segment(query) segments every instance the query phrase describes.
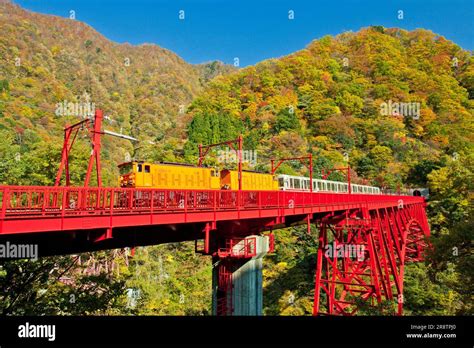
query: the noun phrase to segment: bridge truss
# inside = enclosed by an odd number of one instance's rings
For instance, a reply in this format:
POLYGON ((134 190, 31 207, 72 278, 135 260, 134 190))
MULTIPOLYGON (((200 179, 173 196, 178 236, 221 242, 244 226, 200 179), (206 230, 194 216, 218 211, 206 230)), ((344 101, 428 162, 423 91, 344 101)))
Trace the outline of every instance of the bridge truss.
POLYGON ((395 300, 398 304, 397 315, 403 315, 403 284, 405 263, 422 261, 429 233, 429 229, 423 205, 404 205, 402 198, 398 205, 370 210, 364 209, 343 212, 322 218, 319 222, 319 239, 316 270, 313 314, 344 315, 355 315, 361 306, 368 307, 380 306, 384 302, 391 303, 395 300))
MULTIPOLYGON (((279 191, 203 191, 119 188, 0 186, 0 239, 20 243, 37 243, 43 256, 191 240, 205 240, 201 253, 222 259, 221 289, 223 294, 230 293, 228 277, 229 270, 251 255, 226 253, 230 240, 241 240, 248 236, 300 224, 316 224, 319 229, 319 244, 315 281, 314 314, 348 315, 355 314, 360 300, 372 305, 397 298, 399 305, 398 313, 402 314, 404 266, 406 262, 420 261, 426 245, 425 238, 430 234, 425 212, 425 202, 423 197, 279 191), (327 252, 327 245, 364 246, 363 258, 354 258, 349 254, 335 257, 327 252)), ((230 305, 223 305, 223 312, 231 315, 230 305)), ((226 295, 220 303, 228 303, 226 295)))

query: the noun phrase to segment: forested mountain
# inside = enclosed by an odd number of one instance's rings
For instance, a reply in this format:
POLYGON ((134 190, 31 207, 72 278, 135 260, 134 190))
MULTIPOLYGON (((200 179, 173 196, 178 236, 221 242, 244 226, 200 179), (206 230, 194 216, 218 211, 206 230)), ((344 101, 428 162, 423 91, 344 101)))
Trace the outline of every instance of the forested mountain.
MULTIPOLYGON (((434 248, 425 263, 408 265, 406 273, 406 313, 418 315, 472 313, 472 275, 473 259, 470 250, 474 232, 472 208, 474 185, 474 68, 472 55, 452 42, 427 30, 406 31, 401 29, 375 26, 313 41, 304 49, 283 58, 267 60, 234 73, 216 78, 193 102, 189 109, 193 117, 188 129, 187 158, 194 161, 197 143, 218 142, 243 132, 245 148, 257 151, 257 169, 269 170, 269 158, 302 156, 311 151, 316 165, 316 173, 323 169, 350 165, 356 181, 370 180, 374 185, 395 189, 400 186, 425 187, 430 188, 429 212, 434 248)), ((265 283, 266 314, 311 314, 311 293, 313 285, 315 244, 299 229, 277 232, 277 254, 266 258, 265 283)), ((283 172, 305 174, 305 168, 297 164, 281 168, 283 172)))
MULTIPOLYGON (((0 7, 0 184, 52 185, 60 159, 64 125, 80 121, 81 117, 56 114, 58 103, 71 102, 84 104, 88 101, 103 110, 108 119, 104 121, 104 128, 136 137, 141 142, 133 144, 127 140, 103 137, 104 146, 102 152, 104 185, 114 186, 117 182, 117 164, 123 162, 128 156, 153 160, 183 161, 179 156, 186 138, 185 130, 189 119, 185 108, 212 78, 236 69, 216 61, 197 65, 188 64, 175 54, 156 45, 148 44, 136 46, 112 43, 87 25, 79 21, 29 12, 5 0, 1 0, 0 7)), ((35 263, 26 261, 3 262, 0 268, 0 314, 108 314, 131 313, 164 314, 210 313, 210 260, 194 255, 194 245, 184 244, 141 248, 127 267, 120 257, 115 262, 116 268, 112 271, 103 266, 99 272, 89 272, 87 264, 78 262, 76 257, 45 258, 35 263), (127 305, 127 289, 142 289, 137 309, 127 305)), ((75 185, 82 185, 90 149, 84 131, 72 151, 72 179, 75 185)), ((112 251, 82 255, 83 259, 99 264, 107 264, 115 255, 112 251)))
MULTIPOLYGON (((116 164, 124 161, 127 151, 131 156, 175 160, 176 150, 182 147, 185 137, 183 130, 188 121, 185 112, 187 105, 201 90, 208 80, 222 72, 234 69, 219 62, 197 65, 188 64, 175 54, 156 45, 146 44, 136 46, 112 43, 85 23, 75 20, 32 13, 3 0, 0 4, 0 55, 2 62, 0 66, 0 130, 8 131, 7 139, 13 137, 20 148, 14 150, 22 155, 31 155, 33 150, 44 151, 47 146, 53 146, 55 153, 62 140, 62 129, 67 122, 74 123, 80 120, 78 116, 56 115, 57 104, 67 102, 85 103, 87 98, 97 108, 102 108, 109 119, 105 121, 105 128, 134 136, 141 141, 136 154, 131 142, 104 137, 105 176, 109 184, 116 184, 116 164)), ((51 169, 35 179, 37 184, 51 184, 53 168, 57 163, 56 156, 51 163, 51 169)), ((17 175, 10 175, 7 170, 0 173, 0 182, 12 184, 23 180, 17 175)), ((76 185, 81 183, 80 177, 75 177, 76 185)), ((83 148, 76 153, 84 153, 83 148)))
MULTIPOLYGON (((172 52, 154 45, 135 46, 111 42, 85 24, 74 20, 31 13, 6 1, 0 1, 0 183, 52 185, 59 160, 64 124, 78 121, 78 117, 56 115, 56 104, 66 101, 84 102, 87 98, 106 113, 105 128, 134 136, 142 140, 137 145, 121 139, 104 137, 102 174, 107 185, 116 185, 116 165, 124 160, 127 153, 142 160, 196 161, 196 145, 228 140, 243 133, 245 149, 257 151, 257 170, 268 170, 269 158, 314 154, 316 173, 323 169, 351 164, 355 181, 368 180, 375 185, 393 188, 407 185, 430 188, 429 213, 435 247, 426 262, 407 267, 405 291, 407 314, 443 314, 472 313, 472 256, 469 251, 472 239, 472 197, 474 178, 474 125, 473 114, 474 74, 471 54, 444 38, 426 30, 407 31, 395 28, 371 27, 313 41, 305 48, 286 57, 268 60, 240 70, 215 62, 199 65, 188 64, 172 52)), ((38 313, 57 314, 208 314, 210 310, 211 260, 195 255, 191 244, 184 244, 139 248, 129 263, 117 258, 117 272, 87 273, 84 265, 68 257, 49 258, 35 263, 24 261, 4 263, 0 270, 0 310, 6 314, 38 313), (125 289, 138 290, 135 305, 127 305, 125 289), (68 283, 61 280, 65 274, 77 281, 68 283)), ((276 232, 277 252, 264 258, 265 314, 310 315, 317 241, 297 227, 276 232)), ((74 150, 72 173, 75 184, 82 184, 85 161, 89 154, 89 144, 82 137, 74 150)), ((305 174, 304 169, 296 164, 281 167, 284 172, 305 174)), ((112 258, 108 251, 89 256, 100 263, 112 258)), ((373 314, 369 309, 362 313, 373 314)))
POLYGON ((230 75, 219 77, 195 100, 190 108, 194 118, 189 127, 188 155, 195 153, 195 144, 208 141, 218 141, 234 136, 243 130, 248 148, 257 150, 262 166, 268 165, 268 156, 291 156, 302 155, 310 151, 315 154, 320 168, 344 165, 348 161, 358 174, 381 186, 395 187, 400 184, 409 183, 425 185, 424 178, 419 175, 420 166, 439 161, 444 154, 472 153, 474 140, 474 121, 472 113, 474 90, 474 70, 470 53, 444 38, 425 30, 408 31, 370 27, 355 33, 347 33, 314 41, 305 49, 283 58, 268 60, 230 75), (389 114, 382 106, 395 104, 405 103, 420 108, 410 115, 394 110, 389 114))

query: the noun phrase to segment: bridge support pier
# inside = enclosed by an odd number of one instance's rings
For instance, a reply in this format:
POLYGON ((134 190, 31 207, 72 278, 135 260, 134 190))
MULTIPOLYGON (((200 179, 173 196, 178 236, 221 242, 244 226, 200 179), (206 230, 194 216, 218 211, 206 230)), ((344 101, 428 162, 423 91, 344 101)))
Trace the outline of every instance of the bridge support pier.
POLYGON ((249 316, 258 315, 262 315, 263 306, 262 279, 263 257, 269 252, 270 246, 269 236, 251 236, 243 238, 225 240, 225 247, 219 248, 213 259, 213 315, 245 315, 249 316))
POLYGON ((362 208, 350 217, 343 213, 326 217, 320 221, 319 232, 319 241, 316 268, 313 314, 344 315, 354 315, 361 309, 367 312, 396 314, 403 315, 403 282, 405 263, 422 261, 424 251, 428 246, 425 239, 430 234, 423 204, 412 204, 407 206, 389 207, 381 207, 370 211, 362 208), (382 308, 385 303, 387 308, 382 308))

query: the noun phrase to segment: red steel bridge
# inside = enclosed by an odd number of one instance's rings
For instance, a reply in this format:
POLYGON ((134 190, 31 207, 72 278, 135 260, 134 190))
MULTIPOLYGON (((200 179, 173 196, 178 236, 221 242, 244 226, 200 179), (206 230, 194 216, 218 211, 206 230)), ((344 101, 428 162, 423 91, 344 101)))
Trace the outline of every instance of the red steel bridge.
MULTIPOLYGON (((270 252, 274 247, 273 230, 306 223, 309 233, 311 224, 315 224, 319 242, 315 271, 314 314, 354 315, 362 302, 372 307, 389 300, 398 303, 398 314, 402 314, 404 266, 408 262, 422 261, 429 230, 425 209, 426 204, 423 197, 396 195, 372 195, 366 194, 277 191, 173 190, 138 188, 72 187, 58 185, 53 187, 25 186, 0 186, 0 243, 38 244, 40 256, 65 254, 184 241, 196 241, 196 251, 219 260, 217 272, 217 315, 232 315, 232 273, 242 261, 255 256, 255 245, 249 236, 270 233, 270 252), (328 245, 346 247, 363 246, 362 258, 347 254, 335 255, 326 252, 328 245)), ((91 129, 97 146, 100 123, 96 121, 91 129)), ((91 160, 100 168, 99 151, 92 151, 91 160)), ((69 138, 62 155, 66 160, 70 151, 69 138)), ((68 170, 67 160, 64 167, 68 170)))

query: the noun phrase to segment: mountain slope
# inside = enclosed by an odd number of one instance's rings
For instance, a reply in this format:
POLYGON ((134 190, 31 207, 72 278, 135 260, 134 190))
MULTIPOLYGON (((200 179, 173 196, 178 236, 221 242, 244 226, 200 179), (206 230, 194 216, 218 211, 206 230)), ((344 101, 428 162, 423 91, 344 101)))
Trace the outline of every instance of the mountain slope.
POLYGON ((314 41, 307 48, 280 59, 267 60, 229 75, 218 77, 192 104, 190 111, 194 118, 188 129, 189 141, 186 154, 192 159, 196 143, 213 140, 220 141, 244 130, 247 147, 258 151, 260 167, 267 169, 270 157, 303 155, 309 151, 315 153, 318 168, 345 165, 346 161, 361 175, 374 181, 377 185, 394 187, 407 181, 416 184, 425 184, 426 175, 417 183, 417 175, 411 175, 423 161, 440 161, 442 156, 473 152, 473 123, 474 70, 470 54, 451 42, 426 30, 409 31, 371 26, 356 33, 347 33, 314 41), (396 103, 403 103, 398 111, 390 107, 396 103))
MULTIPOLYGON (((270 158, 302 156, 312 151, 316 177, 325 169, 350 165, 355 170, 352 177, 354 182, 366 182, 395 189, 400 185, 430 188, 428 208, 434 252, 422 263, 407 265, 405 273, 405 313, 415 315, 450 315, 472 313, 472 283, 466 275, 471 264, 469 257, 469 242, 472 238, 474 175, 474 64, 471 55, 452 42, 426 30, 409 31, 371 26, 356 33, 347 33, 314 41, 307 48, 285 57, 265 61, 232 74, 216 78, 190 106, 191 122, 188 127, 189 140, 185 147, 188 161, 196 160, 196 144, 223 141, 243 132, 245 149, 257 151, 257 169, 269 171, 270 158), (459 258, 451 253, 459 248, 459 258)), ((311 294, 314 289, 316 231, 309 236, 299 227, 276 232, 276 252, 264 258, 264 312, 271 315, 310 315, 312 310, 311 294)), ((296 163, 280 167, 286 173, 308 174, 303 166, 296 163)), ((386 315, 390 312, 390 304, 387 311, 365 307, 359 314, 386 315)), ((334 173, 329 178, 345 180, 340 173, 334 173)), ((232 165, 227 163, 215 163, 222 166, 232 165)))
MULTIPOLYGON (((33 13, 3 0, 0 4, 0 56, 4 63, 0 67, 0 129, 8 129, 14 138, 23 137, 19 154, 31 152, 32 138, 38 138, 50 143, 61 143, 62 129, 66 123, 78 122, 79 117, 55 115, 57 103, 86 101, 85 92, 89 95, 89 101, 105 111, 111 121, 106 122, 105 127, 116 131, 120 130, 141 140, 136 157, 173 160, 183 140, 183 129, 188 121, 184 111, 189 102, 198 94, 209 79, 223 72, 228 72, 234 68, 215 62, 194 66, 187 63, 170 51, 155 45, 146 44, 138 46, 112 43, 86 24, 70 19, 33 13)), ((114 184, 113 174, 115 165, 123 161, 127 152, 134 155, 132 144, 127 141, 105 138, 104 158, 111 159, 104 164, 105 175, 110 177, 109 183, 114 184)), ((41 183, 49 183, 44 177, 41 183)))

